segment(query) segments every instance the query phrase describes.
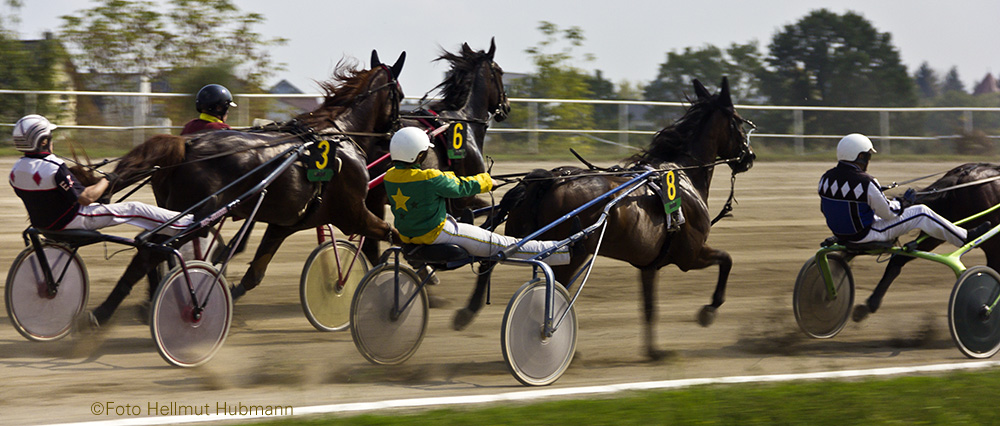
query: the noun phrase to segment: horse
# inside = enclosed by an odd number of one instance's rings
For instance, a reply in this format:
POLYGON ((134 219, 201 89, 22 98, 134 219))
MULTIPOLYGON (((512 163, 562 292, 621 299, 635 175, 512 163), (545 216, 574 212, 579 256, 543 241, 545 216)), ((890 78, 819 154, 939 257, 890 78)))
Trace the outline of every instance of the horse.
MULTIPOLYGON (((722 305, 732 260, 727 252, 709 247, 706 242, 712 224, 707 205, 714 165, 724 162, 730 166, 734 176, 751 168, 755 158, 742 125, 748 122, 735 111, 730 94, 728 80, 724 77, 719 93, 712 94, 696 79, 693 84, 697 98, 676 122, 658 132, 646 149, 626 160, 627 170, 659 169, 674 170, 685 222, 675 230, 668 229, 667 218, 661 196, 647 186, 626 197, 611 210, 599 255, 629 262, 640 271, 645 327, 644 341, 648 358, 662 359, 667 353, 655 347, 654 321, 656 317, 656 278, 659 269, 672 263, 684 271, 719 265, 718 280, 711 304, 703 307, 698 316, 701 326, 711 325, 718 307, 722 305)), ((500 200, 498 210, 507 211, 506 234, 523 237, 627 181, 627 176, 567 166, 550 170, 535 170, 526 176, 500 200)), ((580 222, 566 221, 538 238, 549 240, 560 240, 578 232, 581 223, 595 223, 603 206, 594 206, 579 215, 580 222)), ((482 306, 488 275, 483 273, 467 306, 455 313, 453 328, 463 329, 482 306)), ((565 284, 590 256, 574 256, 569 265, 552 267, 557 281, 565 284)), ((583 243, 588 255, 595 255, 597 238, 587 238, 583 243)))
MULTIPOLYGON (((950 221, 957 221, 981 212, 1000 203, 1000 165, 987 163, 966 163, 950 170, 942 177, 917 193, 914 202, 925 205, 950 221), (985 181, 979 184, 974 182, 985 181)), ((899 275, 904 265, 915 258, 908 256, 898 255, 891 257, 879 282, 865 303, 856 305, 851 317, 855 322, 859 322, 878 310, 889 287, 899 275)), ((994 269, 1000 269, 1000 239, 993 238, 986 241, 979 246, 985 253, 988 266, 994 269)), ((1000 224, 1000 212, 994 212, 961 225, 971 229, 988 220, 993 224, 1000 224)), ((916 245, 917 250, 930 251, 940 245, 943 241, 928 237, 916 245)))
MULTIPOLYGON (((433 141, 435 147, 431 150, 422 164, 426 168, 452 171, 459 176, 470 176, 487 171, 483 153, 485 135, 491 120, 503 121, 511 109, 503 84, 503 70, 493 61, 496 49, 495 43, 492 38, 489 51, 476 51, 463 42, 460 53, 443 52, 435 61, 447 61, 452 65, 443 82, 433 89, 439 90, 442 98, 401 115, 401 126, 413 126, 423 128, 429 131, 451 124, 461 126, 465 131, 461 144, 464 151, 462 158, 449 158, 448 148, 454 145, 451 131, 440 133, 433 141)), ((384 186, 379 185, 370 189, 366 204, 372 213, 383 219, 388 201, 384 186)), ((456 216, 467 207, 477 208, 486 206, 486 202, 474 197, 463 199, 449 200, 448 211, 456 216)), ((378 241, 365 240, 362 249, 368 259, 374 264, 380 255, 378 241)), ((377 159, 388 153, 388 144, 371 144, 365 147, 370 159, 377 159)), ((374 176, 379 176, 391 167, 390 162, 385 161, 372 167, 370 173, 374 176)))
MULTIPOLYGON (((114 170, 124 187, 135 182, 154 169, 150 182, 158 204, 172 210, 184 210, 209 197, 215 192, 282 152, 290 146, 328 136, 330 149, 323 158, 336 173, 328 182, 308 182, 306 166, 299 164, 287 170, 271 184, 261 205, 256 220, 268 225, 248 270, 232 291, 235 299, 258 285, 264 276, 268 263, 284 239, 296 231, 332 223, 344 232, 399 242, 399 232, 364 208, 369 179, 366 156, 357 143, 348 138, 332 138, 341 135, 387 138, 398 126, 399 101, 404 97, 397 80, 405 59, 405 51, 391 67, 381 63, 373 51, 371 70, 362 70, 349 63, 338 64, 333 81, 322 83, 325 94, 324 102, 315 110, 298 116, 289 122, 246 131, 224 130, 194 135, 190 138, 170 135, 158 135, 138 146, 122 157, 114 170)), ((269 171, 263 170, 216 196, 210 203, 195 212, 196 217, 209 213, 237 197, 253 185, 269 171)), ((237 219, 250 216, 254 203, 244 203, 229 213, 237 219)))

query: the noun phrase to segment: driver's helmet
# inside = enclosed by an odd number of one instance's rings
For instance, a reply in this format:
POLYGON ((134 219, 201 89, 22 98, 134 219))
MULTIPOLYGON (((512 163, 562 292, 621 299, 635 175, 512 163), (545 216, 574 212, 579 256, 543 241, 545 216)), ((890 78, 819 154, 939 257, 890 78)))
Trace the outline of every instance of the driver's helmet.
POLYGON ((837 147, 837 158, 841 161, 855 161, 860 153, 867 152, 874 153, 878 152, 874 148, 870 139, 863 134, 855 133, 847 135, 840 140, 837 147))
POLYGON ((237 105, 233 100, 231 93, 226 87, 216 84, 210 84, 201 88, 197 94, 195 104, 197 111, 201 113, 207 113, 214 116, 221 117, 225 115, 229 107, 236 107, 237 105))
POLYGON ((398 161, 408 163, 415 162, 420 153, 430 148, 434 147, 425 131, 416 127, 404 127, 397 131, 392 137, 390 143, 390 154, 393 161, 398 161))
POLYGON ((58 127, 48 121, 45 117, 36 114, 32 114, 23 117, 14 124, 13 135, 14 146, 18 151, 29 152, 39 151, 42 141, 51 137, 51 132, 58 127))

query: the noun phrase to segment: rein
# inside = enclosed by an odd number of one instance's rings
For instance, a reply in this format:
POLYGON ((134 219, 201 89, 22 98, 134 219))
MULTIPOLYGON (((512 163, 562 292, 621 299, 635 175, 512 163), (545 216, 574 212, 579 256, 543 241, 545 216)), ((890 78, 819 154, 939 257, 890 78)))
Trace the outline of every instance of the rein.
POLYGON ((921 191, 914 193, 919 196, 922 195, 927 195, 940 193, 962 188, 966 187, 979 185, 998 180, 1000 180, 1000 175, 982 179, 974 181, 943 188, 938 188, 928 191, 921 191))

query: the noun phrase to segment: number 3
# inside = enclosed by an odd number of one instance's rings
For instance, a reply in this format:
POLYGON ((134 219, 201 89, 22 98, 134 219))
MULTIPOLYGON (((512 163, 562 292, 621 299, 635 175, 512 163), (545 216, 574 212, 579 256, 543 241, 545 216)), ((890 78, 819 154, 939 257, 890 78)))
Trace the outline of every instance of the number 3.
POLYGON ((320 153, 321 161, 316 161, 315 163, 317 169, 325 169, 328 163, 328 156, 330 149, 330 145, 327 139, 319 142, 317 146, 322 150, 321 155, 320 153))

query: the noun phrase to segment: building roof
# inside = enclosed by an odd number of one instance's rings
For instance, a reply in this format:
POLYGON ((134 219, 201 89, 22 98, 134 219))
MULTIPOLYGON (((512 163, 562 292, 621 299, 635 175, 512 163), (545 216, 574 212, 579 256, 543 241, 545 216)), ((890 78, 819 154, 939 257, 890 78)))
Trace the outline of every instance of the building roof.
POLYGON ((973 94, 976 95, 991 93, 1000 93, 1000 85, 997 80, 991 73, 987 73, 987 74, 983 80, 974 87, 973 94))

